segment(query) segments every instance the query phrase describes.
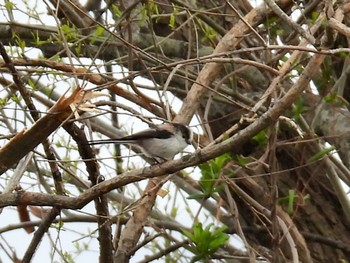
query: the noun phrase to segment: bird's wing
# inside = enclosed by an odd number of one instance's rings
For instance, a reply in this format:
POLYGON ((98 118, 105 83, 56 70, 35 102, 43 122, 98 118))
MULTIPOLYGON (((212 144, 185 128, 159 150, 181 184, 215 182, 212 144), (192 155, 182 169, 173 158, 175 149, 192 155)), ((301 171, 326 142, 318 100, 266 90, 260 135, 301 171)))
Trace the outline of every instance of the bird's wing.
POLYGON ((154 129, 147 129, 143 131, 127 136, 120 138, 120 139, 125 141, 132 140, 149 139, 156 138, 161 139, 165 139, 169 138, 174 134, 168 130, 156 128, 154 129))
POLYGON ((87 143, 91 145, 100 144, 121 143, 135 143, 140 140, 145 139, 150 139, 155 138, 162 139, 166 139, 173 135, 173 133, 167 130, 155 128, 156 129, 147 129, 143 131, 130 135, 123 137, 115 139, 107 139, 90 141, 87 143))

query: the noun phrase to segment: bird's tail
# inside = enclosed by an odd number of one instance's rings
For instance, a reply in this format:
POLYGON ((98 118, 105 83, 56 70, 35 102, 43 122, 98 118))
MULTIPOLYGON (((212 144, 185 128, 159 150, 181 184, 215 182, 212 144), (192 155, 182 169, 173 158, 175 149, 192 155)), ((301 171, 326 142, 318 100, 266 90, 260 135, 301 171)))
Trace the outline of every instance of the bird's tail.
POLYGON ((100 140, 88 141, 89 146, 90 145, 107 144, 131 144, 135 143, 135 140, 119 139, 102 139, 104 140, 100 140))

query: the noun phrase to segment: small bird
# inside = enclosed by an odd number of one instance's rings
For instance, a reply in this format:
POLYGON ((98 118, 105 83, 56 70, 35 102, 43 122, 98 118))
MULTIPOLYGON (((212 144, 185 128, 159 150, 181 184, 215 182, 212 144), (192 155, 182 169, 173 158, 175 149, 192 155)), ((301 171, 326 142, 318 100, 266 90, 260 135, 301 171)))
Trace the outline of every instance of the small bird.
POLYGON ((124 144, 131 144, 136 145, 140 147, 143 154, 148 157, 152 158, 158 162, 159 162, 159 158, 164 161, 173 159, 175 155, 184 150, 187 146, 191 144, 193 138, 193 134, 192 130, 188 127, 182 124, 178 123, 163 123, 165 124, 158 125, 153 128, 147 129, 143 131, 127 136, 116 139, 110 139, 90 141, 89 143, 90 145, 101 144, 113 143, 124 144))

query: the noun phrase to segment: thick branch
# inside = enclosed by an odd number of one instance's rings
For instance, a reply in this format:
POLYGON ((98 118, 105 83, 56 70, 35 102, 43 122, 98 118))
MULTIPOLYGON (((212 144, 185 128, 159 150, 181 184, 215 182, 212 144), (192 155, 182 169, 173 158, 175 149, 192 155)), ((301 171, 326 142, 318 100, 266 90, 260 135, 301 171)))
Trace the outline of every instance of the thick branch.
POLYGON ((72 94, 72 95, 66 98, 62 97, 60 99, 48 112, 47 114, 34 123, 34 125, 28 129, 20 132, 14 137, 5 145, 0 149, 0 174, 4 173, 29 152, 31 151, 42 142, 64 122, 72 113, 70 106, 74 101, 79 93, 82 89, 78 87, 72 94))
MULTIPOLYGON (((223 63, 207 63, 202 69, 188 94, 184 103, 176 120, 180 120, 182 119, 187 123, 189 122, 200 104, 201 100, 205 94, 207 94, 209 90, 208 88, 220 72, 223 66, 223 63)), ((250 29, 246 24, 248 23, 251 27, 255 27, 273 11, 268 8, 263 4, 249 12, 244 18, 244 22, 240 21, 224 36, 213 52, 214 54, 224 52, 235 49, 242 40, 245 34, 249 33, 250 29)), ((287 0, 282 0, 278 2, 282 6, 290 4, 291 1, 287 0)))

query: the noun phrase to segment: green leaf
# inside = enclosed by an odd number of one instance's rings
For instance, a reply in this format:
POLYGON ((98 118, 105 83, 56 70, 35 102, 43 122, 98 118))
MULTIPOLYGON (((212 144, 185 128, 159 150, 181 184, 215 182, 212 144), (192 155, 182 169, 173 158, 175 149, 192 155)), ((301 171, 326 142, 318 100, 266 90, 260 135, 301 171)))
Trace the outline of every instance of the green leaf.
POLYGON ((18 46, 21 50, 23 53, 26 46, 26 42, 19 37, 19 35, 14 32, 13 31, 12 36, 15 40, 16 46, 18 46))
POLYGON ((0 98, 0 109, 1 109, 7 105, 8 103, 8 98, 0 98))
MULTIPOLYGON (((226 163, 232 159, 230 155, 227 153, 225 154, 220 156, 216 158, 209 161, 209 162, 202 164, 199 166, 201 170, 202 175, 199 181, 199 185, 201 186, 203 193, 203 197, 206 198, 210 197, 210 196, 216 192, 217 192, 221 191, 222 187, 220 185, 216 185, 216 182, 226 163)), ((198 197, 200 196, 196 196, 194 197, 198 197)))
POLYGON ((33 81, 34 80, 29 78, 27 81, 28 85, 34 90, 36 90, 37 87, 35 82, 33 81))
POLYGON ((202 228, 202 224, 199 222, 198 222, 194 225, 193 230, 194 242, 197 241, 199 240, 197 240, 201 233, 203 229, 202 228))
POLYGON ((14 94, 11 96, 11 100, 15 102, 15 103, 19 103, 21 101, 21 97, 19 97, 14 94))
POLYGON ((186 199, 192 199, 196 200, 205 199, 210 197, 210 195, 206 194, 191 194, 193 195, 189 195, 186 199))
POLYGON ((293 214, 295 209, 294 208, 301 197, 303 201, 301 202, 304 202, 310 198, 310 197, 309 193, 302 197, 298 194, 295 193, 297 192, 293 189, 291 189, 288 191, 288 195, 280 198, 278 198, 278 204, 281 204, 285 206, 288 213, 288 214, 292 215, 293 214))
POLYGON ((298 121, 303 113, 307 112, 307 107, 305 107, 304 101, 302 97, 300 97, 295 101, 294 106, 292 110, 293 114, 293 118, 298 121))
POLYGON ((291 189, 289 190, 288 199, 288 207, 287 211, 290 215, 291 214, 294 212, 294 203, 297 197, 295 193, 295 190, 291 189))
POLYGON ((169 24, 170 28, 174 29, 175 27, 175 20, 176 16, 173 14, 172 13, 169 20, 169 24))
POLYGON ((251 158, 245 157, 241 155, 235 155, 233 159, 234 159, 237 164, 243 167, 244 167, 251 162, 251 158))
POLYGON ((349 53, 343 52, 339 53, 338 52, 338 56, 343 59, 347 59, 349 57, 349 53))
POLYGON ((257 142, 259 146, 263 146, 267 144, 268 138, 267 133, 266 135, 266 131, 263 130, 253 137, 253 140, 257 142))
POLYGON ((115 16, 119 18, 120 17, 122 13, 118 6, 114 4, 112 4, 112 9, 115 16))
POLYGON ((170 216, 174 218, 176 218, 178 212, 178 208, 177 207, 173 207, 170 213, 170 216))
POLYGON ((65 36, 67 40, 67 41, 72 42, 80 39, 79 38, 78 32, 74 26, 71 27, 67 24, 65 24, 61 26, 61 29, 65 36))
POLYGON ((315 22, 319 16, 321 14, 318 12, 315 11, 311 12, 311 18, 312 22, 315 22))
POLYGON ((44 41, 40 40, 40 37, 38 31, 36 31, 31 33, 34 41, 31 43, 34 44, 36 46, 41 46, 47 43, 50 43, 51 39, 52 40, 50 36, 47 40, 44 41))
POLYGON ((5 7, 8 11, 12 12, 15 6, 16 5, 12 2, 8 0, 5 0, 5 7))
POLYGON ((326 155, 332 151, 336 149, 335 145, 330 147, 326 148, 322 150, 321 150, 315 154, 311 157, 309 158, 308 162, 311 162, 316 161, 322 158, 326 155))
POLYGON ((191 232, 188 231, 184 229, 182 229, 183 234, 192 241, 194 238, 191 232))
POLYGON ((212 27, 205 23, 201 23, 203 24, 203 28, 202 28, 204 32, 205 36, 208 40, 215 40, 218 34, 217 33, 212 27))
POLYGON ((57 223, 51 224, 51 226, 49 227, 59 230, 61 230, 64 224, 65 223, 61 220, 60 219, 57 223))
POLYGON ((214 253, 222 246, 226 244, 229 239, 229 236, 223 233, 219 235, 216 238, 210 242, 208 246, 212 253, 214 253))
POLYGON ((330 103, 336 103, 337 101, 337 94, 334 92, 330 93, 328 93, 323 99, 325 102, 330 103))
POLYGON ((212 229, 215 224, 210 224, 204 228, 200 222, 196 222, 193 226, 193 233, 183 229, 182 231, 184 235, 188 237, 193 244, 191 246, 185 247, 195 254, 191 261, 192 262, 199 261, 197 260, 202 260, 206 261, 216 252, 218 248, 226 244, 230 237, 224 232, 227 228, 226 226, 221 227, 212 229))
POLYGON ((150 11, 151 11, 152 14, 159 15, 158 4, 156 2, 152 1, 147 1, 148 6, 150 11))
POLYGON ((91 37, 90 42, 90 44, 94 44, 96 41, 101 40, 102 40, 102 36, 104 35, 105 29, 103 27, 99 26, 98 25, 95 31, 91 37))
POLYGON ((170 28, 174 29, 175 27, 176 17, 178 14, 178 7, 176 5, 172 4, 173 8, 173 11, 171 15, 169 20, 169 24, 170 28))
POLYGON ((82 44, 80 41, 75 47, 75 51, 77 54, 81 54, 82 50, 82 44))

